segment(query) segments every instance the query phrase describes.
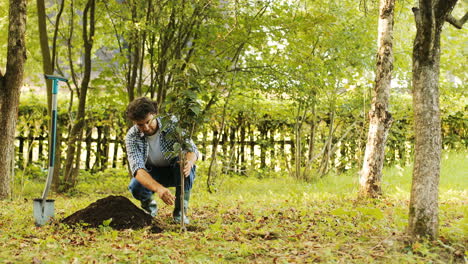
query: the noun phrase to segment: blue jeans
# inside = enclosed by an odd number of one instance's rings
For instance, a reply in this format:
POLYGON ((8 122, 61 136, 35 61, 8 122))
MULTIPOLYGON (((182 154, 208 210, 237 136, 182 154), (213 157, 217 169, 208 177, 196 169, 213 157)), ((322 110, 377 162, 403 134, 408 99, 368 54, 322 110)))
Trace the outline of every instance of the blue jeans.
MULTIPOLYGON (((146 166, 149 170, 148 172, 152 177, 152 178, 165 187, 176 187, 176 202, 175 206, 178 207, 179 203, 177 203, 178 199, 180 196, 180 189, 181 185, 180 180, 180 167, 176 160, 172 160, 170 167, 158 167, 146 166)), ((130 182, 128 188, 132 194, 135 199, 142 201, 148 201, 152 199, 154 192, 148 189, 142 185, 133 177, 130 182)), ((193 185, 194 180, 196 176, 196 168, 197 167, 193 166, 189 176, 185 177, 184 184, 184 191, 189 194, 193 185)))

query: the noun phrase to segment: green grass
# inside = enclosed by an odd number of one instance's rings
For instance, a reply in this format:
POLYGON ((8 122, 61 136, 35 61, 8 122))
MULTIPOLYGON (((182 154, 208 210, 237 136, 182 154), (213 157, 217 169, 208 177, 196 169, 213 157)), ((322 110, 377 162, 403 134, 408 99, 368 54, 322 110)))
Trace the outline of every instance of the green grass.
MULTIPOLYGON (((216 193, 210 194, 205 190, 204 165, 200 166, 199 175, 193 193, 190 214, 195 232, 179 233, 178 227, 170 223, 171 208, 160 203, 160 214, 158 218, 167 223, 168 230, 160 234, 151 233, 149 229, 117 231, 104 227, 97 229, 70 229, 60 224, 50 224, 43 227, 35 227, 33 223, 31 199, 40 195, 40 182, 28 181, 22 192, 17 185, 15 200, 0 202, 0 262, 7 263, 211 263, 308 263, 312 262, 333 263, 465 263, 467 239, 467 198, 468 173, 467 153, 459 153, 447 153, 443 155, 440 188, 440 236, 438 240, 415 243, 411 246, 406 243, 405 230, 408 217, 408 207, 412 168, 395 166, 385 169, 383 182, 384 198, 377 200, 357 200, 357 173, 329 176, 312 183, 300 182, 281 177, 259 179, 255 178, 235 177, 226 178, 216 193)), ((110 170, 103 173, 86 176, 88 180, 80 182, 73 196, 56 196, 56 218, 61 219, 99 199, 115 193, 131 198, 126 189, 127 179, 124 171, 110 170)))

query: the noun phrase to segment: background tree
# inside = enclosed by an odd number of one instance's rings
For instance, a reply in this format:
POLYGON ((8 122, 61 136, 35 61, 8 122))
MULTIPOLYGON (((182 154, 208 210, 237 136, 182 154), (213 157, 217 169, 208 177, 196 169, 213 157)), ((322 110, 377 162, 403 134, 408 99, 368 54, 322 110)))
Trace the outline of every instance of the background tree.
MULTIPOLYGON (((64 190, 67 190, 73 187, 76 183, 76 179, 80 166, 81 142, 83 131, 85 124, 85 109, 89 85, 91 78, 92 63, 91 59, 95 32, 95 14, 96 4, 95 0, 88 0, 83 10, 82 23, 82 40, 84 45, 83 58, 84 56, 83 67, 83 74, 80 84, 77 80, 72 62, 73 58, 69 56, 70 68, 72 75, 72 79, 77 90, 78 98, 78 107, 76 119, 74 121, 69 134, 67 144, 67 152, 64 171, 64 190)), ((70 29, 70 34, 73 34, 73 26, 70 29)))
POLYGON ((413 97, 415 140, 415 148, 413 177, 409 210, 409 218, 408 233, 413 238, 424 237, 437 238, 438 232, 438 192, 440 169, 440 161, 442 144, 441 133, 441 124, 439 102, 440 47, 441 35, 444 23, 449 17, 458 0, 420 0, 418 7, 413 8, 417 32, 414 40, 413 55, 413 97))
POLYGON ((360 177, 360 191, 363 196, 375 197, 381 194, 381 186, 382 172, 385 156, 385 145, 392 119, 391 115, 388 110, 393 64, 393 32, 394 16, 395 0, 380 0, 380 7, 378 29, 378 39, 377 66, 375 83, 371 108, 369 115, 370 118, 368 136, 362 169, 360 177))
POLYGON ((0 73, 0 154, 0 184, 0 199, 8 198, 11 193, 11 186, 10 184, 13 170, 14 156, 14 142, 19 102, 20 90, 23 84, 24 65, 26 58, 26 45, 25 41, 27 0, 22 0, 16 1, 10 0, 9 7, 9 22, 8 35, 7 58, 6 69, 4 74, 0 73))
MULTIPOLYGON (((276 71, 270 74, 264 74, 259 77, 262 91, 277 92, 279 97, 288 94, 288 100, 295 106, 293 122, 288 127, 293 134, 294 146, 293 156, 291 160, 292 175, 299 179, 310 179, 326 175, 333 167, 332 161, 335 155, 335 151, 346 133, 348 127, 343 125, 344 117, 341 110, 347 108, 346 103, 351 95, 364 88, 360 83, 371 66, 371 32, 362 29, 371 26, 371 18, 363 14, 357 15, 352 2, 342 1, 328 5, 321 5, 317 3, 308 3, 286 4, 275 10, 275 17, 285 22, 274 21, 269 23, 269 31, 272 41, 277 42, 281 48, 270 47, 270 57, 267 52, 262 52, 263 60, 271 61, 272 66, 276 71), (340 18, 331 14, 336 12, 343 14, 340 18), (304 145, 309 137, 309 145, 304 145)), ((362 114, 354 112, 355 120, 362 114)))

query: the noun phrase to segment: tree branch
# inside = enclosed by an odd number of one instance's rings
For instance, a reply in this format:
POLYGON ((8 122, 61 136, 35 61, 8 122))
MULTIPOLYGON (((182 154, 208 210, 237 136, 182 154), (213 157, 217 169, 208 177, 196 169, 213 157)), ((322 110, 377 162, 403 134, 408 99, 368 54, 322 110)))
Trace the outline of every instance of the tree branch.
POLYGON ((450 15, 455 6, 458 1, 459 0, 437 0, 439 1, 435 1, 433 8, 435 17, 437 22, 437 25, 440 29, 444 23, 450 15))
POLYGON ((66 40, 67 42, 68 59, 72 80, 78 95, 78 97, 80 92, 78 86, 78 82, 77 78, 72 57, 72 44, 74 29, 74 1, 72 0, 70 3, 70 7, 71 13, 69 23, 70 27, 69 34, 66 40))
POLYGON ((59 11, 57 14, 55 22, 55 26, 53 38, 52 53, 51 63, 52 65, 52 75, 55 67, 57 48, 56 42, 57 44, 57 38, 59 29, 60 19, 64 9, 65 5, 65 0, 62 0, 59 11))
POLYGON ((450 23, 452 25, 458 29, 462 29, 463 25, 468 19, 468 11, 462 18, 458 20, 455 18, 450 14, 447 16, 446 21, 450 23))

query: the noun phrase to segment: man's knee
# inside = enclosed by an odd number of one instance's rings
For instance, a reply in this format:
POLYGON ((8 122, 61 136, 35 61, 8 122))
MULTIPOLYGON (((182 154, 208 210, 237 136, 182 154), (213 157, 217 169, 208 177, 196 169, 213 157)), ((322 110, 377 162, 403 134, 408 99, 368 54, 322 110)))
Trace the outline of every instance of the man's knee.
POLYGON ((135 178, 132 178, 128 187, 129 190, 135 199, 140 200, 146 200, 150 199, 153 192, 152 192, 139 183, 135 178))

